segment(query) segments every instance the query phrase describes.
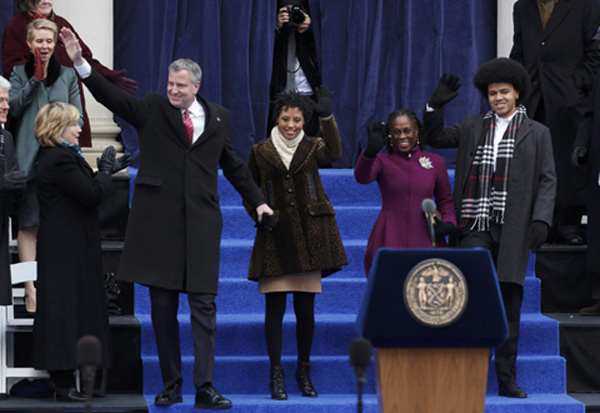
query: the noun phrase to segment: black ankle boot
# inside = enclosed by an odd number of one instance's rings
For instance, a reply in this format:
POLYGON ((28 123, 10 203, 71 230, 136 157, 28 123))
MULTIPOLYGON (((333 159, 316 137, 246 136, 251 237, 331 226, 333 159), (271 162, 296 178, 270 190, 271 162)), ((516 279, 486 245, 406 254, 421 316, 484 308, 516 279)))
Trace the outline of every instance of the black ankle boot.
POLYGON ((272 366, 271 369, 269 387, 271 394, 271 398, 275 400, 287 400, 288 397, 285 388, 283 369, 282 365, 272 366))
POLYGON ((299 389, 301 392, 303 397, 317 397, 318 395, 316 391, 313 386, 310 375, 310 363, 307 361, 298 361, 295 377, 298 384, 299 389))

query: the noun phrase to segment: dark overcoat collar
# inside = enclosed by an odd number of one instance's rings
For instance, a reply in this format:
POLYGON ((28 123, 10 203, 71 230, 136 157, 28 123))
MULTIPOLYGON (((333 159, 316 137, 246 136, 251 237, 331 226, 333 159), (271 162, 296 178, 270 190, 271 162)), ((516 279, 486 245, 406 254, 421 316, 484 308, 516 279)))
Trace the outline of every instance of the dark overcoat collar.
POLYGON ((313 139, 306 136, 301 141, 298 146, 291 161, 289 169, 286 168, 281 159, 271 139, 266 140, 258 149, 257 152, 276 168, 285 172, 289 171, 292 175, 301 170, 315 148, 313 139))

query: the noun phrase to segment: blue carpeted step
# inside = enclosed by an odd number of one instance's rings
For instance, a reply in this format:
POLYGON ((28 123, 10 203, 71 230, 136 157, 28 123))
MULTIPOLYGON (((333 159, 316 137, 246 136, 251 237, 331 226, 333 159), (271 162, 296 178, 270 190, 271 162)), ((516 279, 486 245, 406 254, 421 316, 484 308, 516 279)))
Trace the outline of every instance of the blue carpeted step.
MULTIPOLYGON (((315 303, 315 314, 321 314, 331 313, 356 314, 360 305, 367 280, 363 277, 346 277, 347 271, 343 271, 322 280, 323 293, 316 296, 315 303)), ((264 296, 258 293, 258 284, 248 280, 242 276, 237 277, 221 277, 219 287, 219 294, 216 299, 219 314, 234 314, 238 313, 247 314, 257 313, 264 314, 264 296)), ((528 277, 525 282, 524 298, 522 308, 522 314, 534 314, 539 313, 539 288, 540 282, 538 278, 528 277)), ((150 314, 150 307, 146 287, 136 288, 135 309, 137 315, 150 314)), ((187 298, 184 294, 180 300, 179 314, 189 314, 189 308, 187 298)), ((288 313, 293 311, 292 296, 288 295, 288 313)))
POLYGON ((529 394, 529 398, 525 399, 514 399, 487 394, 485 405, 485 413, 585 413, 585 405, 570 397, 565 394, 529 394))
MULTIPOLYGON (((218 314, 218 320, 216 354, 226 356, 237 355, 244 356, 248 355, 257 356, 265 355, 266 351, 264 335, 264 314, 218 314)), ((348 350, 348 344, 356 335, 354 325, 356 317, 352 314, 344 314, 316 313, 316 319, 315 336, 313 342, 313 355, 346 355, 348 350)), ((556 355, 558 351, 558 323, 554 320, 544 316, 523 314, 521 325, 522 334, 519 343, 520 356, 537 355, 556 355)), ((284 318, 282 351, 284 355, 288 354, 292 355, 297 353, 295 338, 295 330, 296 324, 294 315, 289 313, 284 318)), ((142 327, 142 335, 144 342, 143 356, 156 354, 154 335, 148 314, 139 316, 142 327)), ((180 337, 184 355, 192 356, 192 343, 189 317, 183 315, 179 317, 180 323, 180 337)))
MULTIPOLYGON (((214 385, 223 393, 257 394, 268 393, 269 365, 268 356, 216 356, 214 385)), ((563 358, 551 356, 525 356, 517 360, 518 381, 522 388, 529 393, 550 394, 565 394, 566 384, 566 363, 563 358)), ((351 394, 355 392, 355 377, 347 356, 312 356, 311 363, 313 370, 311 376, 316 389, 322 394, 351 394)), ((157 356, 144 356, 144 393, 149 394, 156 394, 162 389, 157 356)), ((282 356, 282 362, 285 371, 286 385, 291 389, 295 388, 294 374, 296 366, 296 356, 282 356)), ((183 361, 184 393, 193 393, 195 389, 191 380, 192 374, 193 356, 184 356, 183 361)), ((498 394, 494 371, 491 367, 494 363, 490 363, 490 369, 488 377, 488 394, 498 394)), ((372 364, 369 369, 365 393, 375 393, 375 380, 372 364)))
MULTIPOLYGON (((288 401, 274 401, 266 394, 253 395, 239 394, 228 394, 227 396, 234 404, 232 411, 240 413, 344 413, 357 411, 357 395, 321 395, 316 399, 303 398, 298 395, 290 394, 288 401)), ((531 394, 528 399, 512 399, 490 395, 485 398, 485 413, 585 413, 585 406, 574 399, 565 395, 545 395, 531 394)), ((194 399, 193 394, 185 395, 183 403, 172 406, 168 409, 169 413, 189 413, 192 409, 194 399)), ((378 413, 378 408, 376 395, 368 394, 363 397, 363 413, 378 413)), ((154 395, 147 395, 146 400, 149 407, 149 413, 165 413, 165 408, 153 406, 154 395)))
MULTIPOLYGON (((317 398, 304 398, 299 395, 289 392, 287 401, 273 401, 268 394, 249 395, 245 394, 229 394, 225 395, 233 402, 233 411, 237 413, 346 413, 356 411, 357 396, 345 394, 321 395, 317 398)), ((183 403, 173 405, 168 409, 168 413, 191 413, 194 402, 193 394, 184 395, 183 403)), ((376 396, 372 394, 363 396, 363 413, 378 413, 376 396)), ((165 413, 166 408, 153 406, 154 395, 145 395, 149 408, 149 413, 165 413)))

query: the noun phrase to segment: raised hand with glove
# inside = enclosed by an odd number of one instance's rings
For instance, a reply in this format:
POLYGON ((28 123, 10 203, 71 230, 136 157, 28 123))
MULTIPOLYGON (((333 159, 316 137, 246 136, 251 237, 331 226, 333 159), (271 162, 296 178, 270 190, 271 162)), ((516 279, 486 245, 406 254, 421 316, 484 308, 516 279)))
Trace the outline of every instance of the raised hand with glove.
POLYGON ((541 221, 533 221, 530 226, 528 230, 527 237, 527 245, 531 250, 533 252, 537 252, 546 240, 548 235, 549 228, 547 224, 541 221))
POLYGON ((432 108, 437 109, 441 108, 458 96, 460 85, 461 87, 460 78, 456 74, 450 73, 448 74, 444 72, 437 86, 427 104, 432 108))
POLYGON ((107 146, 103 151, 100 157, 97 158, 97 166, 100 173, 111 175, 115 166, 115 161, 116 151, 113 146, 107 146))
POLYGON ((364 152, 364 156, 368 158, 374 158, 379 152, 389 141, 389 137, 386 132, 386 124, 383 122, 374 122, 371 128, 367 128, 368 138, 367 145, 364 152))
POLYGON ((41 81, 45 79, 46 77, 45 69, 44 64, 41 59, 40 50, 39 48, 35 48, 34 51, 34 72, 33 76, 37 81, 41 81))
POLYGON ((333 95, 325 86, 321 86, 315 90, 317 101, 314 107, 315 112, 322 118, 326 118, 332 115, 332 105, 333 95))

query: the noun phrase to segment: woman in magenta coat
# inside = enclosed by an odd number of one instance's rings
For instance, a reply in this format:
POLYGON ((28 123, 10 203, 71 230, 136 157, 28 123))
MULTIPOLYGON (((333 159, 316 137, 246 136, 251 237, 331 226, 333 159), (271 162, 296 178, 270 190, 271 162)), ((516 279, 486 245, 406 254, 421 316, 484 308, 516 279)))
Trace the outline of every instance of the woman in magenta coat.
POLYGON ((431 248, 431 244, 426 219, 422 209, 422 201, 427 198, 434 198, 437 206, 435 224, 436 246, 446 246, 445 236, 454 231, 456 224, 456 219, 450 183, 445 162, 441 156, 423 151, 420 145, 424 145, 420 123, 414 112, 403 108, 390 113, 386 124, 382 123, 375 124, 369 131, 367 147, 360 156, 354 171, 356 181, 362 184, 367 184, 377 181, 382 197, 382 208, 371 232, 368 242, 364 260, 365 271, 368 276, 372 262, 378 249, 383 247, 392 248, 431 248), (383 147, 387 147, 387 153, 377 154, 383 147))

